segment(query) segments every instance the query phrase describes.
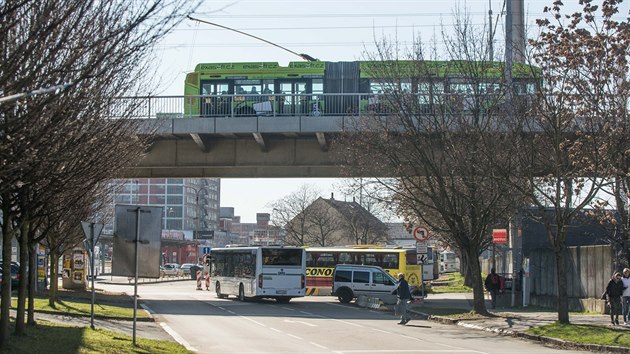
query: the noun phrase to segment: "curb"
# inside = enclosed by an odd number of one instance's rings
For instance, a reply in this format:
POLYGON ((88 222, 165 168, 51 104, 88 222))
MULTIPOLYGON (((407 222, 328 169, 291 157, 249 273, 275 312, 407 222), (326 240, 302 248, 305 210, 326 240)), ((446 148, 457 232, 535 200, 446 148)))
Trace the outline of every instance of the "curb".
MULTIPOLYGON (((194 279, 186 278, 182 278, 180 279, 170 279, 151 281, 146 281, 138 282, 138 286, 144 285, 147 284, 158 284, 163 283, 178 282, 182 281, 193 280, 194 279)), ((112 285, 134 285, 134 283, 132 282, 112 281, 103 280, 105 281, 98 281, 98 283, 112 285)))
POLYGON ((624 353, 630 353, 630 348, 624 347, 593 344, 586 344, 566 341, 561 339, 508 330, 506 330, 499 328, 493 328, 475 324, 462 322, 461 320, 432 315, 416 311, 411 311, 417 314, 425 317, 429 320, 441 323, 461 326, 467 328, 492 332, 501 335, 509 336, 543 343, 555 346, 564 349, 576 349, 587 350, 597 352, 624 353))
MULTIPOLYGON (((41 313, 45 314, 62 316, 77 317, 81 317, 90 318, 91 315, 78 314, 59 312, 44 310, 35 310, 35 313, 41 313)), ((133 318, 112 316, 104 316, 95 314, 94 319, 105 320, 131 321, 133 321, 133 318)), ((146 318, 145 317, 137 318, 136 319, 137 322, 156 322, 155 318, 149 313, 150 317, 146 318)))

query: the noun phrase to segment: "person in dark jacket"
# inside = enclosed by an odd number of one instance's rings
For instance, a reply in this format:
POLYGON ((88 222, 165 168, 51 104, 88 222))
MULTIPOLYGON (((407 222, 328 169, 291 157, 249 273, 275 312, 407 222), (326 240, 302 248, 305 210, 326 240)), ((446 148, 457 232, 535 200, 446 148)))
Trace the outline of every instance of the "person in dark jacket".
POLYGON ((618 272, 614 272, 612 279, 608 283, 605 291, 606 301, 610 307, 610 311, 611 321, 612 325, 619 325, 619 316, 621 313, 622 306, 621 299, 623 293, 624 287, 622 280, 621 281, 622 275, 618 272))
POLYGON ((491 297, 492 309, 495 309, 499 292, 501 289, 501 277, 496 273, 495 268, 492 268, 490 274, 486 278, 484 283, 486 290, 490 293, 491 297))
POLYGON ((396 294, 398 299, 397 301, 396 308, 400 315, 401 321, 397 324, 403 325, 410 321, 411 317, 407 314, 407 302, 411 299, 411 295, 408 283, 405 279, 403 273, 399 273, 398 276, 399 281, 396 288, 392 292, 392 294, 396 294))

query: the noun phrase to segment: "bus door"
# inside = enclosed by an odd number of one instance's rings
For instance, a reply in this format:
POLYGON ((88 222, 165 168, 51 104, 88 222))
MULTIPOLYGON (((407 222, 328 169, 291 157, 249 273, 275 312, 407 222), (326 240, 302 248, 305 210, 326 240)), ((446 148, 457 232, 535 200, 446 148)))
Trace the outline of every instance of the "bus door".
POLYGON ((308 96, 305 94, 309 93, 307 80, 276 80, 276 93, 280 94, 278 102, 280 115, 289 115, 306 114, 308 111, 308 96))
POLYGON ((231 114, 231 109, 230 85, 228 81, 201 81, 201 95, 206 97, 202 97, 200 101, 201 106, 200 108, 201 116, 223 116, 231 114))

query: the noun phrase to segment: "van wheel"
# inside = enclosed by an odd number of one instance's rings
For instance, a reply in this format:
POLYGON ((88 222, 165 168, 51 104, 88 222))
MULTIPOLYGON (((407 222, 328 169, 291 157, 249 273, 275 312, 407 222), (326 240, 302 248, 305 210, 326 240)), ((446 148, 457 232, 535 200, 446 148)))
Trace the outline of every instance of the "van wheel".
POLYGON ((215 284, 215 292, 217 297, 220 298, 225 298, 228 296, 226 295, 221 293, 221 287, 219 282, 217 281, 215 284))
POLYGON ((337 291, 337 295, 338 299, 341 303, 348 303, 353 299, 353 295, 350 289, 346 288, 342 288, 337 291))
POLYGON ((239 289, 238 300, 242 302, 244 302, 245 301, 244 288, 243 284, 240 284, 239 289))

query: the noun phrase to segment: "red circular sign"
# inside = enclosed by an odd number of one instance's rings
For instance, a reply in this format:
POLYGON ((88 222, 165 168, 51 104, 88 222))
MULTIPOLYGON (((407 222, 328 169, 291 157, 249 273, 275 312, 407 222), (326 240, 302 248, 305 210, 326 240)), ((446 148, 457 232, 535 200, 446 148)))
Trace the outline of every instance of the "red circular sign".
POLYGON ((420 226, 418 226, 414 228, 413 233, 413 237, 418 241, 426 241, 429 237, 429 231, 426 227, 420 226))

